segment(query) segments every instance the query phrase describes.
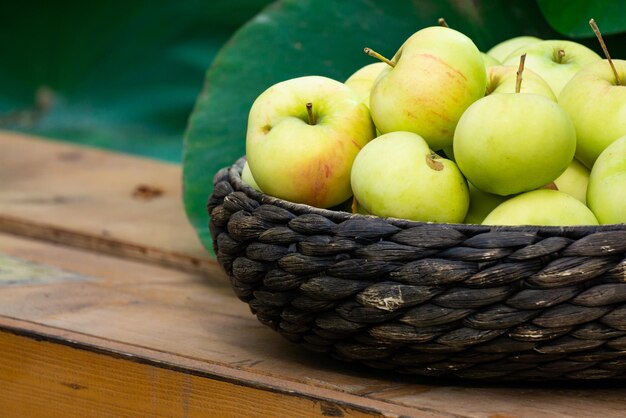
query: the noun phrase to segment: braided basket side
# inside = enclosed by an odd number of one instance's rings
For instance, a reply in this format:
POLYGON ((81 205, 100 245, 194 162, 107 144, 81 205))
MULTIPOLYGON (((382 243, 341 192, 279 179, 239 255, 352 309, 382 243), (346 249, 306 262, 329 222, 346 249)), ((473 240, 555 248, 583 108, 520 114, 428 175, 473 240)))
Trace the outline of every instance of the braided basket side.
POLYGON ((259 320, 289 340, 317 352, 327 353, 341 360, 356 361, 375 368, 425 376, 450 376, 475 379, 577 379, 622 378, 626 375, 626 224, 580 227, 495 227, 475 225, 423 223, 338 212, 292 203, 256 192, 240 180, 243 159, 215 174, 213 193, 209 200, 210 228, 218 260, 227 272, 236 295, 249 306, 259 320))

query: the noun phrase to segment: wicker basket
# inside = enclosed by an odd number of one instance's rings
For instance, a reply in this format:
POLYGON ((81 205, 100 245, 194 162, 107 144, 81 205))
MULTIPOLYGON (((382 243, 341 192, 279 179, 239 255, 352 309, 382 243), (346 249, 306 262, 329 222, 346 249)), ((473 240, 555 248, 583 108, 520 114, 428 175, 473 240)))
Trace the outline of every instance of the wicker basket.
POLYGON ((426 376, 448 376, 477 379, 589 379, 626 377, 626 224, 591 227, 497 227, 455 224, 436 224, 349 214, 288 202, 257 192, 242 182, 240 176, 245 159, 241 159, 234 166, 220 170, 214 178, 214 191, 209 200, 210 226, 217 258, 230 277, 232 287, 240 299, 248 303, 257 318, 289 340, 317 352, 328 353, 341 360, 356 361, 375 368, 426 376))

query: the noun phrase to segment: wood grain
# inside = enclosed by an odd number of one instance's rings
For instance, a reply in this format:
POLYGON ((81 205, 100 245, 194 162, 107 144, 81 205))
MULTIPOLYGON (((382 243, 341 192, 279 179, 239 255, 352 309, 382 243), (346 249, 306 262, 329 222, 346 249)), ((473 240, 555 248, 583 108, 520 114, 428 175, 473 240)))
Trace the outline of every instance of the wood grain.
MULTIPOLYGON (((266 416, 275 416, 271 404, 292 405, 289 396, 326 403, 328 413, 333 405, 346 415, 373 411, 390 416, 493 417, 622 416, 626 405, 624 384, 617 382, 606 384, 591 382, 579 385, 501 385, 419 379, 374 372, 332 360, 322 355, 307 352, 285 341, 272 331, 255 320, 246 305, 236 300, 229 286, 216 276, 223 274, 217 268, 205 274, 191 274, 107 256, 0 234, 0 252, 92 277, 92 280, 0 288, 0 328, 22 335, 27 332, 44 339, 33 344, 52 344, 69 345, 73 350, 124 359, 124 363, 110 363, 92 372, 106 381, 118 382, 107 390, 127 390, 127 385, 140 385, 132 376, 165 376, 163 371, 145 371, 126 364, 132 362, 171 369, 178 373, 226 382, 262 391, 248 395, 225 387, 222 403, 211 401, 226 408, 240 396, 254 396, 266 416), (127 367, 135 371, 126 376, 127 367), (127 379, 124 384, 115 379, 127 379)), ((51 351, 47 345, 38 352, 35 348, 19 351, 55 354, 55 359, 49 366, 44 362, 38 363, 37 373, 55 375, 61 370, 71 370, 60 351, 51 351)), ((304 402, 298 406, 322 415, 321 406, 304 402)), ((168 407, 181 408, 177 395, 170 395, 168 407)), ((164 384, 162 378, 141 383, 144 387, 164 384)), ((66 390, 81 395, 80 391, 58 384, 54 390, 66 390)), ((5 344, 0 350, 0 358, 5 358, 10 351, 5 344)), ((172 381, 183 385, 189 378, 175 377, 172 381)), ((64 378, 64 382, 82 384, 83 380, 64 378)), ((17 374, 13 361, 8 361, 12 376, 17 374)), ((31 342, 21 341, 19 347, 30 347, 31 342)), ((202 391, 219 391, 202 385, 202 391)))
POLYGON ((88 416, 135 417, 190 417, 295 416, 304 417, 331 416, 360 417, 373 416, 375 411, 331 401, 326 401, 286 392, 260 389, 214 378, 208 378, 183 371, 160 367, 56 343, 52 341, 42 341, 0 330, 0 351, 3 355, 3 361, 0 365, 0 403, 4 417, 84 417, 88 416))
POLYGON ((21 235, 116 255, 148 261, 189 271, 202 271, 210 268, 215 262, 203 248, 185 216, 182 201, 181 168, 177 165, 89 148, 0 131, 0 230, 21 235))

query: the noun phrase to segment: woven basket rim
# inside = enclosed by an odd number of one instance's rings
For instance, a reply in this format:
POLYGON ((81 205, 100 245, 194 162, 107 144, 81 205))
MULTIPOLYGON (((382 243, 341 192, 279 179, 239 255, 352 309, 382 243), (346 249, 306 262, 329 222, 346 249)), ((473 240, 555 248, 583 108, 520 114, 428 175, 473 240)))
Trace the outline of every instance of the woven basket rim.
POLYGON ((393 225, 403 228, 426 225, 453 228, 461 232, 469 232, 474 234, 483 232, 504 231, 531 232, 550 235, 567 235, 582 236, 596 232, 617 231, 626 230, 626 223, 597 225, 557 226, 521 225, 516 226, 502 225, 489 225, 454 223, 445 223, 414 221, 405 219, 389 217, 380 217, 375 215, 355 214, 343 211, 324 209, 301 203, 296 203, 268 195, 256 190, 241 180, 241 174, 247 158, 242 155, 232 166, 228 167, 229 180, 236 191, 240 191, 263 204, 271 204, 299 214, 317 214, 337 222, 358 218, 365 219, 382 219, 393 225))

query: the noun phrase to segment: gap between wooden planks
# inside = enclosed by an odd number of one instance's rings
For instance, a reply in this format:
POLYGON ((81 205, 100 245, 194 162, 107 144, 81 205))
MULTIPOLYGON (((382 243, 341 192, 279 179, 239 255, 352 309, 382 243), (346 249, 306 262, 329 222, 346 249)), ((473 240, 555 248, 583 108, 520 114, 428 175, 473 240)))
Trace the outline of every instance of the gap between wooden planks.
POLYGON ((179 165, 42 139, 0 130, 0 231, 115 255, 147 261, 188 271, 206 271, 216 265, 216 261, 205 251, 185 215, 182 200, 182 173, 179 165))

